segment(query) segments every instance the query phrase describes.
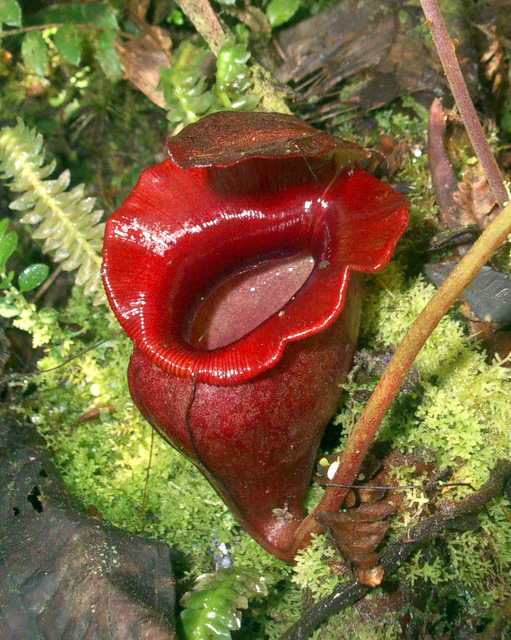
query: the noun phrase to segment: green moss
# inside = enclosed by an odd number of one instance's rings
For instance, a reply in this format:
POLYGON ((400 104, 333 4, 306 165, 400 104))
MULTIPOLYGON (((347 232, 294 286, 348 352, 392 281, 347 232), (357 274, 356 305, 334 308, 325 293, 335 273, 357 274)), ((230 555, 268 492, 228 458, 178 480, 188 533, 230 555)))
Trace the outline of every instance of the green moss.
MULTIPOLYGON (((186 554, 186 567, 179 577, 184 581, 213 568, 213 540, 229 543, 236 565, 254 568, 265 577, 270 592, 266 600, 256 602, 244 619, 243 639, 275 640, 298 618, 306 605, 330 591, 338 579, 327 563, 335 555, 325 536, 315 537, 312 546, 301 552, 293 568, 273 558, 242 532, 236 521, 195 467, 152 432, 131 401, 125 377, 132 343, 119 333, 118 323, 105 307, 94 307, 77 287, 66 308, 60 311, 48 349, 38 365, 43 373, 36 377, 37 390, 17 409, 35 423, 47 439, 68 489, 85 510, 92 503, 107 521, 132 531, 166 541, 186 554)), ((488 471, 499 457, 510 457, 511 387, 510 372, 497 362, 489 362, 477 343, 467 335, 464 319, 455 309, 443 320, 417 359, 418 380, 401 395, 384 421, 378 437, 403 450, 426 455, 439 469, 455 465, 453 481, 468 482, 477 488, 488 478, 488 471)), ((365 134, 363 144, 374 145, 382 131, 405 139, 413 153, 397 179, 409 185, 412 204, 410 230, 399 244, 394 262, 376 277, 367 278, 360 344, 371 352, 382 346, 397 344, 435 290, 420 274, 426 242, 438 230, 437 215, 425 154, 425 115, 418 104, 405 100, 406 111, 389 108, 375 113, 380 131, 365 134)), ((511 537, 506 500, 495 501, 479 519, 481 531, 446 534, 443 553, 434 548, 416 556, 401 569, 399 580, 403 590, 425 583, 432 589, 453 585, 466 595, 476 615, 510 595, 511 537)), ((386 595, 377 590, 364 604, 336 617, 315 635, 316 639, 354 638, 368 640, 398 637, 400 611, 377 612, 386 595)), ((331 449, 337 449, 363 409, 364 396, 377 380, 361 382, 353 373, 346 383, 346 393, 329 439, 331 449)), ((143 163, 148 163, 165 126, 161 116, 153 133, 135 126, 137 154, 115 178, 116 201, 121 199, 143 163)), ((427 507, 423 492, 409 490, 405 495, 406 508, 392 527, 395 538, 416 522, 427 507)), ((112 176, 119 155, 104 153, 103 169, 112 176)), ((408 484, 413 470, 406 466, 396 472, 396 483, 408 484)), ((355 141, 359 136, 352 123, 347 123, 340 134, 355 141)), ((448 497, 459 498, 471 491, 468 487, 451 488, 448 497)), ((316 485, 310 493, 309 505, 316 503, 322 491, 316 485)), ((35 318, 25 328, 37 337, 38 322, 35 318)), ((118 123, 124 132, 132 125, 132 120, 118 123)), ((83 168, 92 175, 92 163, 83 168)))
POLYGON ((297 554, 292 581, 302 589, 308 589, 315 600, 322 598, 332 592, 338 582, 338 578, 329 567, 328 561, 336 559, 337 555, 335 550, 324 535, 314 535, 310 545, 297 554))

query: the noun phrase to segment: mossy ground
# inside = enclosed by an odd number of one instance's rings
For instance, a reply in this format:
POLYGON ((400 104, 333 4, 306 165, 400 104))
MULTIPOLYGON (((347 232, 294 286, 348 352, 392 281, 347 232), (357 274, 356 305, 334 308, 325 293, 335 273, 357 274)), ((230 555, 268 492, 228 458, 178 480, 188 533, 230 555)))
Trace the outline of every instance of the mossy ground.
MULTIPOLYGON (((236 566, 254 568, 266 577, 270 592, 268 599, 254 603, 246 636, 277 638, 303 609, 305 593, 309 602, 328 593, 338 580, 325 560, 336 555, 326 537, 315 538, 313 545, 301 554, 294 568, 275 560, 247 536, 195 467, 154 434, 132 403, 127 386, 126 371, 131 350, 130 340, 119 334, 116 322, 107 307, 91 307, 77 289, 60 319, 63 333, 39 364, 41 370, 63 365, 37 377, 37 388, 22 409, 45 436, 70 491, 85 510, 92 504, 110 523, 147 536, 164 540, 185 554, 181 581, 213 569, 213 547, 220 542, 229 544, 236 566), (101 340, 105 342, 73 360, 68 357, 101 340), (72 338, 70 328, 79 321, 83 334, 72 338)), ((468 335, 463 317, 454 309, 441 323, 417 359, 418 382, 395 406, 383 423, 379 438, 405 451, 418 452, 431 458, 438 468, 455 467, 452 480, 481 486, 498 457, 510 457, 511 385, 509 369, 490 361, 475 339, 468 335)), ((398 177, 412 188, 411 226, 393 261, 381 274, 367 279, 360 343, 368 350, 398 343, 407 327, 435 291, 425 280, 413 256, 422 255, 425 238, 435 230, 436 209, 423 154, 425 119, 389 109, 376 114, 381 129, 408 139, 415 152, 398 177)), ((493 502, 480 517, 480 530, 446 536, 442 553, 420 552, 399 573, 401 588, 427 587, 433 592, 443 586, 466 594, 461 600, 479 614, 510 595, 511 537, 508 508, 504 499, 493 502)), ((362 607, 346 612, 314 637, 360 638, 361 627, 367 640, 399 636, 399 615, 388 607, 381 616, 375 615, 379 595, 377 591, 362 607)), ((354 377, 347 381, 345 398, 328 436, 341 443, 363 406, 352 398, 361 387, 354 377)), ((427 502, 420 490, 406 493, 406 509, 396 521, 394 536, 418 519, 427 502)), ((448 497, 461 497, 471 490, 465 486, 451 489, 448 497)), ((396 482, 406 482, 407 469, 396 475, 396 482)), ((344 135, 353 136, 349 126, 344 135)))

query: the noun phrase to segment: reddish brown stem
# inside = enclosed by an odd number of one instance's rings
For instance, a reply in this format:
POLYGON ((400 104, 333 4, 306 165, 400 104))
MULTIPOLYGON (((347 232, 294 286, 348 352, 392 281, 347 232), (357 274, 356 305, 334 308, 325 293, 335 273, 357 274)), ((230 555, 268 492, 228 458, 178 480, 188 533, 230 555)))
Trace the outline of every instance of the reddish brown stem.
POLYGON ((208 0, 176 0, 184 14, 188 17, 195 27, 208 44, 212 52, 217 56, 227 36, 217 16, 208 0))
POLYGON ((498 202, 501 207, 510 200, 501 174, 495 159, 489 147, 480 121, 470 95, 455 53, 455 48, 449 36, 446 25, 439 7, 437 0, 421 0, 421 4, 446 76, 475 152, 484 170, 485 174, 498 202))
MULTIPOLYGON (((338 471, 332 481, 337 484, 346 485, 353 484, 366 454, 375 436, 383 418, 395 399, 419 351, 440 321, 495 251, 504 243, 511 232, 511 204, 508 204, 474 244, 449 277, 438 290, 411 326, 397 350, 364 409, 362 415, 349 436, 346 447, 342 454, 338 471)), ((316 510, 304 520, 295 533, 293 549, 294 553, 308 544, 311 533, 319 532, 323 528, 316 521, 316 515, 323 511, 338 510, 342 505, 348 488, 328 487, 316 510)))

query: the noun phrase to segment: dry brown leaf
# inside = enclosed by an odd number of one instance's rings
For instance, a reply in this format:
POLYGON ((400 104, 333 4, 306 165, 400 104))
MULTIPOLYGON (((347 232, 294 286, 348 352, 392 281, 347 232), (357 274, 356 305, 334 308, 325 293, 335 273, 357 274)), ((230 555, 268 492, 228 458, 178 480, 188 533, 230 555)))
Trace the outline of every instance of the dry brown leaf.
MULTIPOLYGON (((402 493, 391 487, 393 470, 404 465, 415 468, 414 476, 426 472, 429 476, 433 469, 417 456, 406 455, 396 450, 385 457, 383 462, 372 456, 368 456, 356 482, 362 486, 350 489, 344 503, 345 510, 341 512, 322 512, 317 517, 318 521, 329 530, 341 554, 352 566, 358 581, 369 586, 377 586, 383 578, 383 572, 379 564, 381 555, 377 550, 391 524, 391 517, 397 513, 404 499, 402 493)), ((328 484, 328 477, 332 476, 340 454, 331 454, 322 460, 318 468, 320 484, 328 484)))
POLYGON ((366 585, 373 588, 379 586, 383 580, 385 572, 382 566, 375 566, 369 569, 359 569, 356 573, 357 581, 362 584, 366 585))
POLYGON ((157 27, 150 27, 150 32, 143 36, 116 43, 116 47, 121 60, 125 77, 128 81, 145 94, 150 100, 161 108, 165 108, 165 102, 163 92, 158 89, 160 81, 160 67, 170 67, 172 42, 171 38, 164 29, 157 27))
POLYGON ((441 100, 435 99, 432 103, 429 114, 428 133, 428 162, 437 201, 443 219, 448 229, 455 229, 463 225, 460 219, 461 210, 454 197, 457 186, 456 177, 447 152, 445 141, 448 119, 448 114, 443 108, 441 100))
POLYGON ((0 432, 0 639, 5 640, 131 640, 177 640, 174 616, 175 591, 170 548, 162 542, 147 540, 120 530, 101 521, 96 508, 88 511, 96 517, 87 517, 77 510, 61 484, 42 437, 29 425, 1 424, 0 432))
POLYGON ((463 181, 458 183, 458 190, 454 192, 453 197, 461 209, 460 224, 463 225, 473 224, 475 221, 481 229, 485 229, 488 225, 496 216, 499 209, 497 201, 480 164, 478 164, 466 168, 463 175, 463 181))

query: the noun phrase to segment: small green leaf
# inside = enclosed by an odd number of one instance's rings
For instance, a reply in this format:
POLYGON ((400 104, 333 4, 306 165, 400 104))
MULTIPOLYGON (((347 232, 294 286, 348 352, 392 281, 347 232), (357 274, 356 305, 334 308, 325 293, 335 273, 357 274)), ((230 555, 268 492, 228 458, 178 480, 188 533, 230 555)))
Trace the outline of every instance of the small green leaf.
POLYGON ((50 325, 56 323, 58 318, 58 311, 52 307, 45 307, 39 311, 39 322, 46 325, 50 325))
POLYGON ((7 230, 9 223, 9 219, 7 218, 5 218, 0 221, 0 239, 2 238, 5 233, 6 229, 7 230))
POLYGON ((82 3, 84 15, 87 22, 90 22, 103 28, 110 28, 114 29, 119 28, 119 24, 115 15, 107 4, 100 2, 89 2, 87 3, 82 3))
POLYGON ((22 53, 25 64, 36 73, 39 75, 44 76, 48 59, 47 46, 42 35, 39 31, 34 31, 27 33, 22 42, 22 53))
POLYGON ((122 66, 114 44, 115 34, 114 30, 109 30, 102 33, 97 42, 96 56, 101 67, 107 77, 111 80, 118 79, 122 73, 122 66))
POLYGON ((0 24, 3 23, 12 26, 21 26, 22 22, 22 14, 20 6, 16 0, 0 0, 0 24))
POLYGON ((177 26, 183 26, 185 23, 185 19, 183 14, 181 10, 174 8, 169 14, 166 19, 167 24, 174 24, 177 26))
POLYGON ((0 267, 2 270, 10 257, 16 248, 18 241, 18 237, 15 231, 11 231, 6 234, 1 238, 0 243, 0 267))
POLYGON ((81 42, 79 33, 75 26, 71 24, 68 24, 56 31, 54 38, 54 43, 62 59, 71 64, 77 66, 80 64, 81 58, 81 42))
POLYGON ((299 8, 300 0, 271 0, 266 9, 266 13, 269 21, 272 27, 277 27, 291 19, 299 8))
POLYGON ((20 292, 27 292, 39 286, 48 277, 49 271, 49 267, 45 264, 39 263, 35 263, 24 269, 20 274, 18 280, 20 292))

